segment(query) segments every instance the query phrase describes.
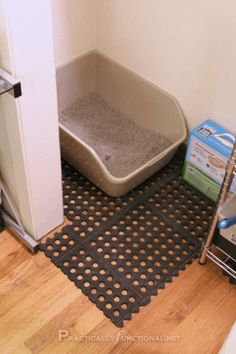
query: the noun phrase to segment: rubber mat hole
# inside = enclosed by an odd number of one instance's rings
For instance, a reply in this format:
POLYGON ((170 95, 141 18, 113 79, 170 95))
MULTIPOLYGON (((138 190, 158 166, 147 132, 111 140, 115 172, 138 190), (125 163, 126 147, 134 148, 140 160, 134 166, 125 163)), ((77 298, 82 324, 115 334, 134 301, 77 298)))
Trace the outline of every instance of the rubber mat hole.
POLYGON ((155 285, 154 284, 154 283, 151 279, 149 282, 148 280, 148 285, 151 286, 155 285))
POLYGON ((119 296, 115 296, 114 298, 114 302, 118 303, 120 301, 120 297, 119 296))
POLYGON ((116 309, 113 313, 114 316, 117 317, 120 315, 120 312, 117 310, 116 309))
POLYGON ((105 306, 108 310, 112 309, 112 304, 111 303, 107 303, 105 306))

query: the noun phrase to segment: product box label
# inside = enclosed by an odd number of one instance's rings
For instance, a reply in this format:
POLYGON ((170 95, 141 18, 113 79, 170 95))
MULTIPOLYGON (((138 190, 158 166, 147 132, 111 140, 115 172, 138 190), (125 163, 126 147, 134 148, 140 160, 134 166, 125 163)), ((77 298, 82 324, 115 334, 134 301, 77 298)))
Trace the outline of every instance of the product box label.
MULTIPOLYGON (((183 179, 200 191, 212 200, 216 201, 218 197, 225 173, 227 162, 231 154, 235 139, 234 135, 224 129, 213 122, 209 120, 192 130, 190 135, 183 173, 183 179)), ((230 191, 232 193, 236 193, 236 178, 233 179, 230 191)))

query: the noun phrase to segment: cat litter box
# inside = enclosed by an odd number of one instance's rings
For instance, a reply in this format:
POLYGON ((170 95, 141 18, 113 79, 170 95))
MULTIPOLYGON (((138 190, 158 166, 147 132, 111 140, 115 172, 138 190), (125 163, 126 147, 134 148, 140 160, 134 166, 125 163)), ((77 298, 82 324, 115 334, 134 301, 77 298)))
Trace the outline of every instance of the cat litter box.
POLYGON ((158 88, 111 60, 96 52, 92 52, 58 69, 57 74, 58 95, 60 118, 60 136, 62 157, 109 195, 117 197, 123 195, 129 191, 159 170, 170 161, 180 144, 184 142, 187 134, 184 117, 178 102, 169 94, 158 88))

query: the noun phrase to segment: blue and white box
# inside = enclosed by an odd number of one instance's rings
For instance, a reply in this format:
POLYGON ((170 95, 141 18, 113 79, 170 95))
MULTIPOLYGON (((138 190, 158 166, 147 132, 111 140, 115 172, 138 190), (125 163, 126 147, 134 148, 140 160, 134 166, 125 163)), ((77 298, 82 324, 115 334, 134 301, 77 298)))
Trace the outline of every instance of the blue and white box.
MULTIPOLYGON (((227 161, 231 155, 235 140, 235 136, 231 133, 212 121, 211 120, 207 120, 191 131, 185 161, 183 173, 183 179, 213 201, 217 201, 221 186, 224 178, 227 161)), ((230 190, 231 195, 236 193, 236 178, 234 178, 230 190)))

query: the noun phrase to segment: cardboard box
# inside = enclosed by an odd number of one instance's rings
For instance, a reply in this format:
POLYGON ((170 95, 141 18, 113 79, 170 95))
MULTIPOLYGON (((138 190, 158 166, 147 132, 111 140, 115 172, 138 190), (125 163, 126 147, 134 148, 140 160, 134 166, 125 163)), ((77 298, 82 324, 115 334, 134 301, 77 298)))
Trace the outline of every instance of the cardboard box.
MULTIPOLYGON (((226 165, 228 160, 231 155, 235 138, 235 136, 217 124, 210 120, 207 120, 191 131, 189 139, 183 172, 183 179, 214 202, 216 202, 224 179, 226 165)), ((236 176, 232 183, 230 191, 231 194, 236 194, 236 176)))

